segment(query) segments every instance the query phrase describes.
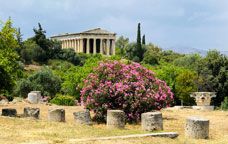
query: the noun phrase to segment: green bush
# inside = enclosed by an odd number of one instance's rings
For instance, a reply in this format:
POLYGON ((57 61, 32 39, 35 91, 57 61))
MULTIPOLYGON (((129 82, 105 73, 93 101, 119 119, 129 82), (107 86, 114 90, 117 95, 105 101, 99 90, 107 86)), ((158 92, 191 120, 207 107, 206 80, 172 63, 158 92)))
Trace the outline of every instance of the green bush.
POLYGON ((47 96, 51 96, 52 98, 60 91, 61 87, 61 79, 57 76, 52 73, 53 72, 48 69, 42 69, 42 70, 35 73, 30 76, 26 79, 21 79, 23 80, 19 81, 16 87, 14 94, 18 96, 26 97, 28 93, 32 90, 41 91, 42 95, 47 96))
POLYGON ((53 98, 50 102, 54 104, 61 105, 69 106, 73 106, 75 104, 74 100, 75 101, 74 97, 66 95, 63 95, 57 94, 57 96, 53 98))
POLYGON ((224 110, 228 110, 228 97, 225 97, 223 102, 221 104, 221 109, 224 110))
POLYGON ((32 82, 26 79, 22 79, 18 81, 17 82, 16 87, 14 91, 14 95, 17 96, 23 97, 26 98, 28 93, 33 90, 32 82))

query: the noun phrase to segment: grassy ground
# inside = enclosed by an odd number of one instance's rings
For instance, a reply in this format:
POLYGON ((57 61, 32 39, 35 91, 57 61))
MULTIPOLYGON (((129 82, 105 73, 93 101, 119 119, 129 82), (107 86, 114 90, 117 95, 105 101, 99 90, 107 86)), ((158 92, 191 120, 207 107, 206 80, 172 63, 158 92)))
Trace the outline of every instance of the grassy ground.
MULTIPOLYGON (((23 114, 23 108, 27 106, 35 107, 39 107, 41 110, 41 115, 40 120, 34 120, 26 118, 16 118, 0 117, 0 144, 31 143, 39 144, 54 143, 70 143, 70 139, 85 138, 99 137, 120 135, 124 135, 144 133, 141 129, 140 125, 127 125, 125 130, 110 130, 105 128, 107 127, 103 124, 95 124, 92 126, 84 126, 74 123, 73 117, 72 113, 78 111, 82 109, 82 107, 63 107, 66 111, 66 123, 48 122, 47 119, 47 113, 50 106, 44 105, 32 105, 24 103, 17 103, 4 106, 0 106, 0 110, 6 107, 16 108, 19 114, 23 114)), ((204 144, 228 144, 228 112, 216 111, 211 112, 207 112, 192 110, 162 110, 164 121, 164 131, 170 131, 177 132, 180 134, 178 138, 174 139, 162 138, 143 138, 119 140, 109 140, 85 142, 89 144, 91 143, 100 144, 132 144, 130 143, 139 144, 148 144, 150 143, 161 144, 165 143, 170 144, 204 144), (195 115, 204 117, 210 119, 210 138, 207 140, 197 140, 185 138, 184 133, 184 126, 186 117, 195 115)))

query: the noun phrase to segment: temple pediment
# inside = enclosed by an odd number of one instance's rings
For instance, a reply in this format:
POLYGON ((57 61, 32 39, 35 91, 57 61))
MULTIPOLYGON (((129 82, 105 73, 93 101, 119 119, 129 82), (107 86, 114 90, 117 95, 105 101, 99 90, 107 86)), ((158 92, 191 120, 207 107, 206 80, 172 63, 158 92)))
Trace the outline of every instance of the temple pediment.
POLYGON ((114 34, 115 36, 115 33, 113 32, 108 31, 104 29, 98 28, 94 28, 96 29, 93 29, 82 32, 81 33, 81 34, 85 33, 83 34, 114 34))

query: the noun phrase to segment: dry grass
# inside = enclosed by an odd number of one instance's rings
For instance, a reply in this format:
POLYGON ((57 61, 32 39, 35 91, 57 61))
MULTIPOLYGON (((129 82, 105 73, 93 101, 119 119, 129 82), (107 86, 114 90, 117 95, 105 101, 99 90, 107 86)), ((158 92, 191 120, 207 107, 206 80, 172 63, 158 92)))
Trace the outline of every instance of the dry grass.
MULTIPOLYGON (((39 107, 41 110, 41 115, 40 120, 33 120, 25 118, 18 118, 0 117, 0 133, 1 131, 0 140, 0 144, 31 143, 43 144, 50 143, 70 143, 69 139, 85 138, 100 137, 107 136, 124 135, 140 133, 146 133, 140 130, 140 125, 127 125, 125 130, 110 130, 105 128, 107 127, 103 124, 95 124, 92 126, 87 126, 75 124, 73 118, 73 112, 78 111, 82 109, 82 107, 63 107, 66 111, 66 123, 48 122, 47 119, 47 113, 50 106, 44 105, 32 105, 24 103, 18 103, 5 106, 0 106, 0 110, 6 107, 16 108, 19 114, 23 114, 23 108, 27 106, 35 107, 39 107)), ((208 144, 228 144, 228 112, 216 111, 211 112, 207 112, 191 110, 163 110, 164 124, 164 131, 172 131, 177 132, 180 134, 178 138, 174 139, 162 138, 140 138, 134 139, 116 140, 112 140, 98 141, 86 142, 89 144, 101 144, 99 143, 108 144, 128 144, 132 143, 137 144, 147 144, 152 143, 161 144, 165 143, 170 144, 199 144, 203 143, 208 144), (206 140, 199 140, 189 139, 185 138, 184 133, 184 125, 186 117, 190 116, 195 115, 204 117, 210 119, 210 139, 206 140)))

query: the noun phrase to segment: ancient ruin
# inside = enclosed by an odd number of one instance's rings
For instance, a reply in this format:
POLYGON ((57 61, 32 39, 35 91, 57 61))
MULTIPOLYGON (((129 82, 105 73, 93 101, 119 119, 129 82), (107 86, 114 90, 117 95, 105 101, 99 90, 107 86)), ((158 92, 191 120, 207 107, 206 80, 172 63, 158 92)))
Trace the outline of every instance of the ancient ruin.
POLYGON ((141 116, 141 122, 142 130, 148 131, 159 130, 163 130, 163 124, 162 113, 160 112, 148 112, 146 113, 142 113, 141 116))
POLYGON ((193 106, 192 108, 194 109, 205 110, 214 110, 214 106, 212 106, 210 105, 211 101, 211 98, 216 97, 216 93, 214 92, 194 92, 189 95, 192 97, 194 97, 196 102, 197 106, 193 106))
POLYGON ((65 122, 65 110, 60 108, 50 108, 48 111, 48 119, 49 121, 60 122, 65 122))
POLYGON ((74 117, 76 123, 90 125, 92 124, 90 113, 91 112, 87 109, 82 111, 76 112, 73 113, 74 117))
POLYGON ((107 113, 107 123, 106 123, 108 128, 118 128, 123 129, 125 126, 125 113, 121 110, 108 110, 107 113))
POLYGON ((72 48, 77 53, 97 54, 98 53, 104 55, 115 55, 115 44, 116 34, 100 28, 95 28, 97 29, 93 29, 86 31, 78 33, 69 33, 52 36, 51 39, 56 40, 61 42, 61 45, 63 49, 72 48))
POLYGON ((190 138, 201 139, 205 139, 209 137, 209 120, 207 119, 205 119, 197 117, 190 117, 186 119, 185 131, 185 135, 190 138))
POLYGON ((41 92, 39 91, 31 91, 28 95, 28 101, 33 104, 36 104, 40 102, 41 98, 41 92))

